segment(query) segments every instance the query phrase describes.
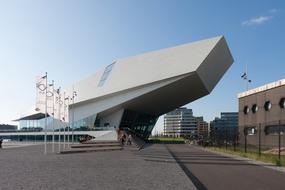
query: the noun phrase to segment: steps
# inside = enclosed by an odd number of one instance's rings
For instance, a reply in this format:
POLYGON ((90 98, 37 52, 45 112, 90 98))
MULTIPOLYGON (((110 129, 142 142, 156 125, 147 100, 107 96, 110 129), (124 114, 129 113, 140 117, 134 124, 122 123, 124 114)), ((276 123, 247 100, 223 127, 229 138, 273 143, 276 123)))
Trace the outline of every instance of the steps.
POLYGON ((97 143, 93 144, 84 144, 72 145, 71 148, 84 148, 99 147, 113 147, 120 146, 120 144, 118 143, 97 143))
POLYGON ((81 153, 91 152, 106 151, 111 151, 122 150, 123 148, 118 141, 97 141, 91 140, 93 141, 88 141, 81 144, 78 144, 72 145, 70 149, 61 151, 60 154, 64 154, 81 153))
POLYGON ((91 147, 93 148, 87 147, 89 148, 77 148, 68 150, 64 150, 59 153, 62 154, 66 154, 81 153, 95 152, 102 151, 110 151, 121 150, 124 148, 120 147, 95 147, 97 148, 91 147))
POLYGON ((132 145, 133 143, 136 147, 138 151, 139 150, 143 149, 144 145, 145 147, 146 142, 139 137, 134 133, 129 130, 126 130, 124 131, 127 136, 130 134, 132 135, 132 145))
POLYGON ((119 144, 119 142, 117 141, 101 140, 88 140, 90 141, 86 141, 81 144, 119 144))

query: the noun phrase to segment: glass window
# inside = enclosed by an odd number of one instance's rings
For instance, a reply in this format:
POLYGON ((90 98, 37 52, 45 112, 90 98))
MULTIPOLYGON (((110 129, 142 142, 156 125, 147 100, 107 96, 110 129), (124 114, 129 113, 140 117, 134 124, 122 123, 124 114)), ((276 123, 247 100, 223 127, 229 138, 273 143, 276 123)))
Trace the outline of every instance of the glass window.
POLYGON ((115 63, 115 62, 111 64, 106 67, 102 76, 101 77, 100 82, 99 80, 98 87, 99 87, 103 86, 109 75, 115 63))
POLYGON ((252 112, 255 113, 258 111, 258 107, 257 104, 254 104, 252 107, 252 112))
POLYGON ((270 110, 272 106, 270 101, 266 101, 264 105, 265 110, 268 111, 270 110))
POLYGON ((264 130, 265 134, 268 135, 275 135, 279 134, 279 130, 280 130, 280 134, 282 135, 285 134, 285 125, 279 125, 281 126, 275 125, 271 125, 273 126, 266 126, 264 130))
POLYGON ((280 109, 281 108, 283 108, 284 110, 285 106, 285 98, 281 98, 279 102, 280 109))
POLYGON ((245 106, 243 110, 244 114, 248 114, 249 112, 250 111, 248 106, 245 106))
POLYGON ((244 128, 244 131, 245 135, 253 135, 257 134, 257 128, 255 127, 248 127, 244 128))

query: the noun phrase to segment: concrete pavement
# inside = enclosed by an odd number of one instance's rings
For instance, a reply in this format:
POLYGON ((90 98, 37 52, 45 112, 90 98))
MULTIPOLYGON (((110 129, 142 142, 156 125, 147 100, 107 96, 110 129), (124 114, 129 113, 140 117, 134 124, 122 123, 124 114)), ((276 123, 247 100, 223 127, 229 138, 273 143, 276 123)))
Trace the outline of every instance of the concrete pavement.
MULTIPOLYGON (((83 189, 94 190, 147 190, 151 189, 160 190, 171 190, 175 189, 179 190, 196 189, 191 181, 187 177, 176 162, 169 163, 165 162, 152 162, 145 160, 143 156, 139 155, 137 149, 128 147, 124 151, 101 152, 96 152, 64 155, 48 153, 47 155, 43 155, 43 145, 35 145, 23 147, 6 149, 0 149, 0 190, 79 190, 83 189)), ((152 145, 141 152, 147 154, 156 153, 168 155, 170 154, 164 146, 156 145, 152 145)), ((49 153, 52 145, 48 145, 49 153)))
MULTIPOLYGON (((101 152, 97 152, 78 154, 62 155, 49 153, 46 155, 43 154, 43 145, 38 145, 7 149, 0 149, 0 190, 15 190, 19 189, 36 190, 58 189, 62 190, 91 189, 102 190, 106 189, 115 190, 135 189, 178 190, 206 189, 229 190, 241 189, 244 190, 266 190, 285 189, 285 173, 281 172, 251 163, 245 160, 239 160, 223 155, 218 154, 184 144, 174 145, 152 144, 146 144, 145 148, 139 151, 133 147, 126 147, 123 151, 101 152)), ((50 143, 47 150, 51 149, 50 143)))
POLYGON ((238 160, 236 159, 200 149, 193 146, 185 145, 165 145, 168 150, 182 169, 195 185, 199 189, 206 189, 229 190, 227 189, 236 190, 256 190, 254 189, 263 190, 275 190, 285 189, 285 173, 271 169, 258 165, 251 163, 249 163, 245 160, 238 160))

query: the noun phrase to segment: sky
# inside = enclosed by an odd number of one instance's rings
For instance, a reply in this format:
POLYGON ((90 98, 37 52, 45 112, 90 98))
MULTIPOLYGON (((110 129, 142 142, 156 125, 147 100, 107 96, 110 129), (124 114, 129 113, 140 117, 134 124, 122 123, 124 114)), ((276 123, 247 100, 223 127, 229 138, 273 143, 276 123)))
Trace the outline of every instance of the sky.
MULTIPOLYGON (((238 110, 237 93, 244 91, 246 87, 241 77, 247 64, 249 77, 252 81, 250 88, 257 87, 280 79, 285 78, 285 1, 267 0, 242 0, 238 1, 230 0, 195 0, 81 0, 0 0, 0 84, 1 88, 0 99, 0 123, 9 123, 35 104, 35 76, 48 72, 49 79, 53 79, 57 86, 66 87, 77 81, 95 73, 98 68, 103 67, 118 59, 151 51, 221 35, 225 36, 235 61, 220 81, 211 94, 187 105, 188 108, 192 108, 195 116, 203 116, 206 121, 212 120, 223 112, 238 110)), ((162 118, 160 118, 154 131, 160 131, 162 127, 162 118)))

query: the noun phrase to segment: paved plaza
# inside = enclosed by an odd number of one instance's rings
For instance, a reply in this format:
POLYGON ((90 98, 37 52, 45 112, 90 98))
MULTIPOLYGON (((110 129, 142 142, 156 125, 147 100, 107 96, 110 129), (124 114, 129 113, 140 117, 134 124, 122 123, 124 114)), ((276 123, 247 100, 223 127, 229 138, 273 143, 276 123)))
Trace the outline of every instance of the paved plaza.
POLYGON ((203 189, 232 190, 276 190, 285 189, 285 185, 284 181, 285 177, 285 172, 274 170, 267 167, 272 167, 272 164, 263 164, 263 166, 257 164, 258 162, 249 161, 245 159, 236 157, 228 156, 207 151, 200 147, 185 145, 180 146, 174 145, 167 145, 167 148, 181 168, 198 189, 205 190, 203 189))
MULTIPOLYGON (((155 189, 159 190, 172 189, 195 189, 192 183, 181 169, 177 163, 161 162, 152 161, 145 158, 145 156, 155 154, 170 155, 164 146, 158 145, 150 146, 142 151, 138 151, 132 148, 127 148, 122 151, 99 152, 76 154, 63 155, 50 153, 46 155, 43 154, 43 145, 33 145, 24 147, 14 148, 0 149, 0 162, 1 166, 0 179, 0 190, 16 190, 20 189, 29 190, 37 190, 52 189, 69 190, 94 189, 98 190, 105 189, 111 190, 142 189, 155 189)), ((52 150, 49 144, 48 151, 52 150)))
MULTIPOLYGON (((176 145, 152 144, 147 144, 145 148, 139 151, 132 147, 127 147, 121 151, 99 152, 63 155, 50 153, 43 155, 43 145, 24 146, 11 148, 6 148, 0 150, 0 162, 1 166, 0 181, 0 190, 10 190, 25 189, 29 190, 54 189, 68 189, 73 190, 90 189, 107 190, 143 189, 168 190, 216 189, 220 190, 251 189, 285 189, 285 173, 255 164, 242 159, 238 159, 207 151, 197 147, 183 144, 176 145)), ((51 150, 50 144, 47 150, 51 150)))

